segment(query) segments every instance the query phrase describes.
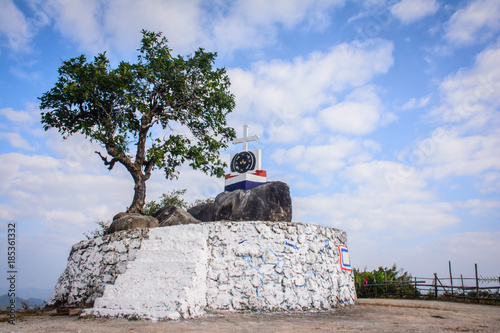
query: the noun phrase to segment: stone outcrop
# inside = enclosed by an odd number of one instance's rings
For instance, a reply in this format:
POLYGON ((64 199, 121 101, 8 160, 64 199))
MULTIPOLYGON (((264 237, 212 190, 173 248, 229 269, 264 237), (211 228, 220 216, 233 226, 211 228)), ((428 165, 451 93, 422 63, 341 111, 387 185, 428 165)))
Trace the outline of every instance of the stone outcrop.
POLYGON ((161 227, 176 225, 183 224, 200 223, 201 221, 195 218, 189 213, 183 209, 175 206, 170 205, 162 208, 153 214, 153 217, 157 219, 159 224, 158 226, 161 227))
POLYGON ((215 202, 202 204, 191 208, 187 211, 175 206, 166 206, 154 213, 152 217, 139 214, 122 212, 115 215, 106 235, 119 231, 141 228, 151 228, 194 223, 229 220, 234 221, 257 221, 288 222, 292 221, 292 204, 289 186, 285 183, 277 181, 272 181, 246 191, 242 190, 237 190, 230 192, 222 192, 216 197, 215 202))
POLYGON ((203 222, 206 222, 215 221, 215 215, 214 204, 213 202, 211 203, 207 203, 195 206, 189 209, 188 210, 188 214, 189 213, 195 218, 203 222))
POLYGON ((108 235, 118 231, 135 229, 144 228, 154 228, 159 226, 158 220, 156 218, 135 213, 127 213, 121 212, 114 216, 113 220, 110 226, 106 232, 106 235, 108 235))
POLYGON ((292 204, 289 186, 285 183, 277 181, 273 181, 246 191, 242 190, 237 190, 230 192, 225 192, 221 193, 216 197, 214 205, 214 221, 224 220, 237 221, 255 221, 290 222, 292 219, 292 204))

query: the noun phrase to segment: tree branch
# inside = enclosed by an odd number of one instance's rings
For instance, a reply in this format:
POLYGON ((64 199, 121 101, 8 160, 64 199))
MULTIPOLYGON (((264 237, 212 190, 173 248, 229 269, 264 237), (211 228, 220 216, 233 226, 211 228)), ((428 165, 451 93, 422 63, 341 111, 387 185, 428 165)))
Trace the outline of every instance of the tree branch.
POLYGON ((144 163, 145 167, 145 171, 144 172, 146 179, 149 179, 151 175, 152 170, 156 162, 157 161, 153 158, 150 159, 150 160, 144 163))
POLYGON ((117 161, 118 163, 118 158, 115 158, 113 157, 110 162, 109 160, 108 162, 107 157, 104 157, 100 152, 96 151, 94 152, 99 155, 103 161, 106 166, 110 166, 108 168, 108 170, 112 170, 112 169, 117 161))
POLYGON ((148 110, 149 111, 144 113, 141 119, 141 127, 139 133, 135 163, 137 168, 141 169, 145 161, 147 135, 152 125, 153 116, 152 111, 148 110))

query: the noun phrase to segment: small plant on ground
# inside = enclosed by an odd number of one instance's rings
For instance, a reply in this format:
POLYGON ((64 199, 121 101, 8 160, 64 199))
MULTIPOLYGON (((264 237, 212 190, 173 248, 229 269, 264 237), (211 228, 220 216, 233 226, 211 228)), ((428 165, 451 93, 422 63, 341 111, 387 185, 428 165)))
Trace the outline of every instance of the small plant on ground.
POLYGON ((84 233, 84 235, 88 240, 104 236, 111 224, 111 221, 105 221, 107 222, 101 221, 95 222, 98 226, 93 230, 87 233, 84 233))

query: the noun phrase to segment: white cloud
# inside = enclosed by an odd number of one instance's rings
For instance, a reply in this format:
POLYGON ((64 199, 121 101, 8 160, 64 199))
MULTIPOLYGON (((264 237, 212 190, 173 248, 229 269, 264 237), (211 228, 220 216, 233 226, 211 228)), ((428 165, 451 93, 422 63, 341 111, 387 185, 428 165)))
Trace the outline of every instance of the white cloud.
POLYGON ((460 136, 456 130, 443 131, 445 140, 433 144, 430 140, 427 147, 415 153, 417 160, 416 164, 421 165, 427 177, 430 178, 440 179, 450 176, 478 176, 483 172, 490 170, 500 170, 500 138, 497 133, 484 133, 484 135, 470 135, 460 136))
POLYGON ((201 1, 186 1, 180 0, 166 1, 156 0, 150 1, 118 0, 114 0, 107 3, 106 8, 103 14, 103 24, 102 28, 106 31, 109 37, 108 43, 112 43, 113 48, 120 50, 133 50, 137 49, 141 29, 145 29, 155 31, 161 31, 165 37, 169 40, 170 47, 174 48, 176 52, 190 53, 203 44, 201 41, 204 38, 205 30, 201 28, 201 23, 204 19, 204 14, 200 7, 201 1))
MULTIPOLYGON (((459 265, 463 267, 465 263, 469 265, 470 276, 474 277, 474 263, 477 263, 479 267, 479 274, 483 276, 493 275, 497 277, 500 263, 500 251, 498 245, 500 241, 500 232, 467 232, 463 233, 458 233, 445 236, 439 240, 439 244, 435 244, 436 251, 435 253, 441 257, 448 256, 445 260, 450 260, 453 255, 455 266, 459 265)), ((465 272, 465 268, 461 272, 465 272)))
MULTIPOLYGON (((474 64, 469 68, 463 68, 446 78, 439 87, 442 103, 430 113, 446 126, 437 129, 434 133, 441 133, 420 141, 407 158, 416 160, 412 164, 417 167, 421 167, 429 178, 441 179, 445 177, 467 175, 481 179, 483 173, 499 172, 500 168, 500 137, 498 136, 500 99, 499 79, 500 75, 500 48, 498 44, 493 44, 477 55, 474 64)), ((488 186, 490 191, 499 189, 494 182, 488 186)))
POLYGON ((319 194, 308 197, 295 198, 294 219, 319 223, 341 228, 353 232, 378 232, 383 231, 389 234, 402 233, 415 237, 453 225, 460 221, 453 213, 454 208, 452 204, 436 201, 432 192, 426 189, 426 184, 421 175, 415 173, 406 177, 404 182, 399 183, 397 188, 391 187, 384 176, 388 173, 398 174, 401 166, 397 163, 386 161, 373 161, 352 166, 339 173, 339 178, 346 180, 355 187, 348 187, 341 193, 329 194, 319 194), (317 220, 318 216, 321 220, 317 220))
POLYGON ((0 154, 0 165, 8 165, 0 186, 3 190, 2 197, 8 202, 9 208, 5 211, 9 219, 14 219, 18 221, 33 220, 39 221, 53 231, 61 228, 67 231, 73 227, 82 232, 86 230, 89 223, 103 217, 90 213, 91 208, 107 205, 108 214, 121 205, 125 207, 128 202, 122 202, 127 194, 131 195, 133 185, 131 180, 122 179, 112 175, 107 175, 104 171, 100 174, 94 170, 102 166, 96 164, 93 169, 67 168, 61 168, 63 162, 48 156, 38 155, 30 156, 18 153, 0 154), (103 201, 104 192, 109 199, 106 205, 103 201))
POLYGON ((214 45, 216 49, 222 52, 227 52, 236 49, 248 49, 259 48, 270 43, 275 41, 278 34, 278 27, 283 27, 289 29, 294 27, 301 23, 305 23, 309 28, 322 29, 330 23, 323 13, 332 7, 343 6, 344 0, 334 1, 319 1, 315 0, 311 1, 289 0, 267 1, 260 0, 258 1, 237 1, 233 3, 227 8, 221 8, 218 15, 214 18, 213 25, 213 35, 214 45))
MULTIPOLYGON (((500 264, 500 253, 497 245, 500 241, 500 232, 476 232, 454 233, 443 236, 435 235, 417 238, 413 241, 407 238, 402 240, 399 234, 389 233, 358 233, 350 232, 349 237, 349 250, 354 266, 362 268, 366 265, 369 270, 378 268, 380 266, 389 266, 396 263, 414 276, 432 278, 434 273, 437 273, 439 278, 449 276, 449 261, 451 261, 453 276, 458 278, 461 274, 465 278, 471 278, 475 276, 474 264, 478 263, 478 272, 480 276, 498 276, 498 268, 500 264)), ((474 281, 465 281, 465 286, 474 286, 474 281)))
MULTIPOLYGON (((367 84, 375 75, 386 72, 393 63, 392 51, 393 47, 392 43, 382 40, 371 40, 364 43, 342 44, 334 47, 327 53, 316 52, 311 54, 306 58, 299 57, 290 62, 277 60, 270 62, 261 62, 254 64, 251 70, 233 69, 229 70, 232 84, 231 89, 236 97, 237 110, 229 117, 236 126, 245 122, 249 122, 251 114, 252 121, 258 120, 263 128, 279 127, 271 124, 279 123, 283 130, 294 134, 287 142, 295 141, 304 136, 306 130, 314 131, 318 128, 311 117, 306 127, 301 120, 313 115, 320 110, 335 104, 337 99, 335 95, 350 89, 360 87, 367 84)), ((352 103, 358 101, 370 108, 367 116, 368 122, 363 118, 350 125, 352 132, 361 133, 370 132, 374 124, 378 122, 379 112, 373 112, 373 107, 368 103, 379 101, 373 92, 374 88, 366 87, 357 90, 351 94, 352 103), (353 128, 358 122, 364 122, 357 128, 353 128)), ((358 108, 359 113, 365 111, 358 108)))
POLYGON ((418 99, 416 98, 412 98, 409 100, 404 104, 401 107, 402 110, 406 110, 420 108, 425 107, 429 102, 431 98, 431 97, 430 93, 429 95, 422 97, 418 99))
POLYGON ((334 172, 345 167, 345 158, 359 151, 359 142, 341 137, 332 139, 330 144, 320 145, 299 145, 287 150, 283 149, 279 149, 272 155, 275 162, 281 165, 293 165, 295 169, 299 171, 317 175, 333 175, 334 172))
POLYGON ((27 104, 27 110, 15 110, 11 108, 4 108, 0 109, 0 114, 7 118, 9 122, 17 126, 24 126, 30 125, 40 120, 40 112, 37 106, 33 104, 27 104))
POLYGON ((492 200, 471 199, 464 202, 458 204, 459 206, 470 210, 470 214, 475 215, 495 216, 499 216, 500 206, 500 201, 492 200))
POLYGON ((0 0, 0 18, 0 37, 4 40, 8 47, 15 51, 28 51, 30 48, 30 44, 33 34, 28 27, 28 23, 23 13, 15 5, 12 0, 0 0))
POLYGON ((481 194, 484 194, 494 192, 500 192, 500 172, 496 171, 492 171, 488 172, 484 172, 479 176, 480 178, 478 182, 477 181, 476 186, 479 190, 481 194))
POLYGON ((344 136, 340 136, 330 137, 327 143, 319 144, 297 145, 289 149, 278 149, 273 153, 272 158, 278 165, 286 165, 291 166, 297 171, 304 174, 317 176, 323 186, 331 182, 339 171, 343 169, 350 163, 358 163, 368 161, 372 159, 374 153, 380 149, 379 143, 370 140, 350 139, 344 136))
MULTIPOLYGON (((54 23, 59 32, 69 40, 77 42, 82 49, 95 53, 107 50, 111 40, 117 36, 110 36, 109 32, 104 29, 102 18, 104 13, 111 8, 98 1, 89 1, 78 0, 74 1, 68 1, 54 9, 54 23)), ((127 22, 131 21, 133 18, 122 17, 122 19, 127 22)), ((48 3, 40 5, 41 11, 48 3)))
POLYGON ((466 2, 466 6, 456 11, 449 20, 445 30, 445 38, 452 43, 458 45, 467 45, 487 40, 495 33, 500 30, 500 22, 497 17, 500 17, 500 3, 496 0, 475 0, 477 1, 466 2))
POLYGON ((34 149, 31 144, 17 133, 12 133, 0 132, 0 140, 2 139, 7 140, 12 147, 27 150, 32 150, 34 149))
POLYGON ((381 118, 381 102, 375 91, 374 86, 364 86, 356 89, 346 97, 344 101, 331 106, 323 110, 318 114, 321 121, 330 131, 340 133, 359 135, 365 135, 374 131, 379 123, 381 118))
POLYGON ((433 14, 437 12, 439 5, 436 0, 402 0, 394 5, 391 9, 392 14, 406 24, 411 23, 433 14))
POLYGON ((443 101, 443 105, 435 110, 433 114, 442 116, 444 121, 449 122, 456 122, 467 121, 472 125, 484 126, 484 124, 497 119, 495 109, 500 107, 500 44, 493 44, 477 55, 474 63, 471 68, 462 68, 455 74, 448 77, 441 83, 439 88, 441 92, 443 101))
POLYGON ((105 1, 99 0, 90 1, 76 0, 61 2, 55 1, 38 3, 36 9, 53 19, 58 30, 70 40, 75 41, 84 51, 101 52, 110 48, 126 53, 136 49, 141 29, 160 31, 169 39, 170 45, 176 52, 190 53, 201 46, 206 48, 215 49, 221 54, 231 53, 235 50, 259 48, 275 41, 279 28, 291 29, 302 23, 310 29, 321 29, 329 25, 328 17, 323 14, 326 10, 344 5, 344 0, 328 1, 249 1, 212 1, 208 4, 199 0, 188 1, 178 0, 165 1, 159 0, 144 1, 124 0, 105 1))

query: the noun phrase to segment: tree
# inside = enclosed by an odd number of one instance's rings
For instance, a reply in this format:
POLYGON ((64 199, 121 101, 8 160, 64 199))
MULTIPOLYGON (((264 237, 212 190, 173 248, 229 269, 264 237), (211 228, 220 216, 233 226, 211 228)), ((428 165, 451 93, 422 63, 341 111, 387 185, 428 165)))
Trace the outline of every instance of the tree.
POLYGON ((41 121, 45 130, 56 127, 64 139, 79 132, 92 141, 99 142, 109 156, 104 156, 100 151, 96 151, 110 171, 118 161, 126 168, 134 180, 134 198, 127 212, 143 213, 146 194, 146 183, 154 169, 163 169, 168 180, 178 177, 178 168, 186 161, 191 167, 217 177, 223 176, 226 164, 221 161, 219 151, 226 148, 235 135, 234 129, 227 126, 226 117, 235 107, 234 96, 229 92, 230 81, 224 68, 214 68, 216 53, 206 52, 201 48, 185 58, 181 56, 173 57, 166 38, 159 33, 142 30, 142 43, 136 64, 121 61, 113 70, 105 53, 97 55, 92 62, 87 62, 85 55, 64 61, 58 71, 59 76, 55 86, 41 97, 40 109, 44 110, 41 121))
POLYGON ((189 205, 187 201, 181 197, 186 194, 186 189, 179 190, 172 190, 169 194, 163 193, 158 203, 154 200, 150 201, 145 204, 144 214, 151 216, 157 211, 162 208, 166 206, 172 205, 184 209, 188 209, 189 205))
POLYGON ((416 290, 412 279, 412 275, 402 269, 397 268, 395 263, 391 268, 385 267, 380 267, 376 270, 371 271, 367 271, 365 267, 364 272, 357 269, 353 269, 357 298, 399 295, 402 297, 412 297, 419 296, 420 292, 416 290))
POLYGON ((183 197, 187 190, 185 189, 177 189, 167 193, 163 193, 160 198, 158 202, 154 200, 146 202, 144 209, 144 214, 151 216, 160 209, 166 206, 172 205, 187 210, 198 205, 209 203, 213 203, 216 199, 213 197, 202 199, 196 199, 194 203, 188 203, 183 197))

